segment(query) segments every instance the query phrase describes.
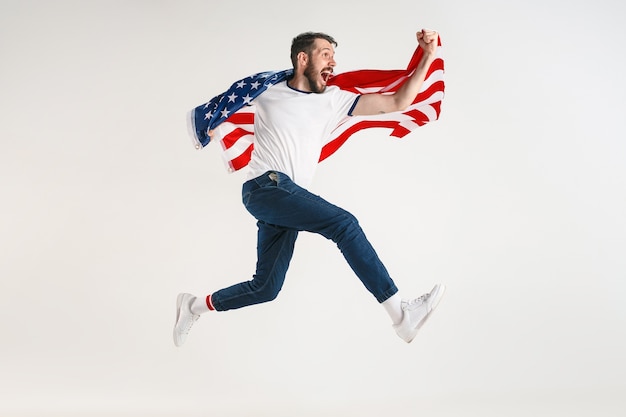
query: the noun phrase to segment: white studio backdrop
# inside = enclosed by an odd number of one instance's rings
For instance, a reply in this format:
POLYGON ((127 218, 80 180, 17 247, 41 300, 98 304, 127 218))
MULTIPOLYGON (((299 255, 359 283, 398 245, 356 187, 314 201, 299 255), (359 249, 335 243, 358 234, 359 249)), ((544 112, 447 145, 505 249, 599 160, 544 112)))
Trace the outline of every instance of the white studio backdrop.
POLYGON ((443 416, 623 416, 625 411, 626 337, 626 174, 624 57, 622 53, 624 5, 617 1, 388 1, 294 3, 286 1, 0 1, 0 337, 0 416, 373 416, 393 414, 443 416), (256 225, 239 200, 244 173, 227 174, 215 145, 196 152, 187 136, 185 112, 226 89, 233 81, 259 71, 288 68, 291 37, 306 30, 327 31, 337 39, 338 72, 367 68, 391 69, 405 66, 415 47, 415 32, 425 26, 440 31, 446 63, 446 93, 440 119, 399 141, 376 131, 360 133, 320 167, 312 190, 354 213, 403 292, 417 296, 443 281, 449 289, 437 312, 410 346, 396 338, 386 315, 352 274, 334 244, 318 236, 301 234, 283 292, 276 301, 247 309, 202 316, 182 348, 175 348, 171 339, 176 294, 183 291, 201 295, 251 277, 255 263, 256 225))

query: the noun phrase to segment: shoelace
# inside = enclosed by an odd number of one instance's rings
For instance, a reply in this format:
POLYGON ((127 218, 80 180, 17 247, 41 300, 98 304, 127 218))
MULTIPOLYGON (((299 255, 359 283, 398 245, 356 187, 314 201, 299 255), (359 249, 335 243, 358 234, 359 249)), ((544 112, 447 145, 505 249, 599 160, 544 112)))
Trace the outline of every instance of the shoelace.
POLYGON ((407 301, 407 305, 410 306, 412 306, 418 304, 422 304, 430 297, 430 293, 426 293, 416 299, 411 300, 407 301))

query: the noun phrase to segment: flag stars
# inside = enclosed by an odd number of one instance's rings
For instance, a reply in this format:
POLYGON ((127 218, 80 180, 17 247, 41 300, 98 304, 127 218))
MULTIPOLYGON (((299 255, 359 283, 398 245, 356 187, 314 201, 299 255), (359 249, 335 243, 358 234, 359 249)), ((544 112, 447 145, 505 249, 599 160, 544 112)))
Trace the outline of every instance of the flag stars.
POLYGON ((258 89, 260 85, 261 84, 257 81, 256 81, 251 84, 251 89, 258 89))
POLYGON ((237 88, 244 88, 246 84, 245 80, 241 80, 241 81, 237 83, 237 88))
POLYGON ((227 109, 223 109, 221 113, 221 117, 226 118, 228 118, 229 111, 227 109))
POLYGON ((253 98, 248 94, 246 94, 246 96, 242 99, 244 104, 246 105, 250 105, 252 101, 253 98))
POLYGON ((228 96, 228 101, 229 103, 232 102, 234 103, 236 98, 239 97, 236 94, 232 93, 232 94, 228 96))

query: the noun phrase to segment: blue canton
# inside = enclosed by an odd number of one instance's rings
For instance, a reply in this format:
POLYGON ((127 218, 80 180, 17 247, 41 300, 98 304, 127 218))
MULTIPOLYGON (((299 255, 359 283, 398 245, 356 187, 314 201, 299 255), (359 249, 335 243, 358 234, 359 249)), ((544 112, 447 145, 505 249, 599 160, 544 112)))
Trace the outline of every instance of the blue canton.
POLYGON ((208 102, 193 109, 191 113, 191 121, 193 125, 193 133, 204 148, 211 140, 207 132, 216 127, 225 120, 244 106, 249 106, 256 97, 273 85, 289 78, 294 71, 291 69, 279 71, 268 71, 255 74, 233 83, 229 89, 223 93, 215 97, 208 102))

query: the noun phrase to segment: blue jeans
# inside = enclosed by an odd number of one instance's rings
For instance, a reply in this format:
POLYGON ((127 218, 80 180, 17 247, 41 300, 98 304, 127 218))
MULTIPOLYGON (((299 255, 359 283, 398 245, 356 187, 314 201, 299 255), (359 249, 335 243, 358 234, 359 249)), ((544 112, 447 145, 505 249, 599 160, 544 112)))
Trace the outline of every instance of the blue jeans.
POLYGON ((296 239, 299 231, 304 231, 317 233, 336 243, 349 265, 371 294, 381 303, 399 291, 353 215, 298 186, 284 173, 270 171, 243 184, 242 191, 242 200, 247 210, 257 219, 258 233, 256 273, 250 281, 240 283, 215 292, 211 296, 212 303, 216 310, 221 311, 229 310, 270 301, 276 298, 282 287, 293 252, 296 239))

